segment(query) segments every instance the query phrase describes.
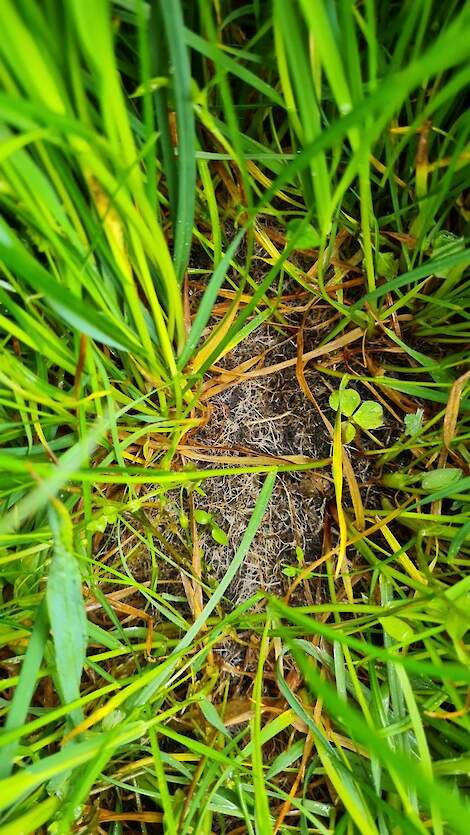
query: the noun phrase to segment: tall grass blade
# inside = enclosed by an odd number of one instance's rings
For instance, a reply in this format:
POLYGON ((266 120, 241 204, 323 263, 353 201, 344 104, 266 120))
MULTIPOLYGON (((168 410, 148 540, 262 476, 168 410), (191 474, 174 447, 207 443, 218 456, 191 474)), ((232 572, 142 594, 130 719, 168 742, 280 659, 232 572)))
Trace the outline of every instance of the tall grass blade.
MULTIPOLYGON (((50 523, 54 541, 53 555, 48 575, 46 597, 54 649, 54 656, 58 683, 63 702, 67 703, 79 698, 81 676, 86 655, 87 641, 87 620, 81 586, 81 576, 77 560, 74 554, 72 522, 63 504, 55 499, 49 513, 50 523)), ((77 709, 69 716, 74 723, 79 723, 83 717, 82 712, 77 709)))

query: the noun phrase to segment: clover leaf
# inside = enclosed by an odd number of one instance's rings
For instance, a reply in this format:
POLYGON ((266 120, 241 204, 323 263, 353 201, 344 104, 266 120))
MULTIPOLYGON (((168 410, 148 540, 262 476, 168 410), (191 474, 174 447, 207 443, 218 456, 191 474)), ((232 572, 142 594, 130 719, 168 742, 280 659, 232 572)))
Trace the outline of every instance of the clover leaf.
POLYGON ((423 408, 418 408, 415 413, 409 413, 405 415, 404 419, 405 427, 405 431, 407 435, 412 436, 416 435, 422 428, 422 424, 424 412, 423 408))
POLYGON ((344 421, 341 425, 341 431, 343 443, 347 444, 352 442, 356 434, 356 430, 353 424, 348 421, 344 421))
POLYGON ((350 443, 354 438, 356 434, 356 426, 364 430, 376 429, 383 425, 383 407, 377 402, 368 400, 361 403, 361 399, 359 394, 356 390, 347 388, 341 388, 332 392, 329 398, 329 403, 331 408, 348 418, 348 420, 341 423, 342 438, 344 443, 350 443))
POLYGON ((368 400, 363 402, 357 411, 353 414, 353 420, 363 429, 378 429, 383 423, 383 407, 377 402, 368 400))
POLYGON ((361 400, 359 393, 355 390, 346 388, 346 389, 333 391, 329 399, 329 404, 334 411, 339 411, 347 417, 351 417, 360 404, 361 400))

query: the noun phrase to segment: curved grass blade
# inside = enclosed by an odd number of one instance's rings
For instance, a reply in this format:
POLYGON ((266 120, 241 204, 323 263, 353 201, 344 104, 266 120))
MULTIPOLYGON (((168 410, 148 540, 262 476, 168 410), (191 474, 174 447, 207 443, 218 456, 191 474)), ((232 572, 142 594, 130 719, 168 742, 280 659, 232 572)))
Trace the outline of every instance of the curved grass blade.
POLYGON ((313 665, 298 648, 292 645, 291 650, 297 664, 300 669, 311 692, 323 701, 331 716, 340 718, 341 724, 346 726, 351 737, 376 756, 389 771, 399 773, 406 779, 409 785, 414 787, 427 807, 439 808, 443 818, 457 834, 466 835, 470 821, 470 805, 443 784, 430 777, 417 762, 391 749, 385 740, 379 736, 371 733, 370 727, 354 708, 338 696, 334 688, 323 679, 313 665))
POLYGON ((66 288, 53 279, 48 273, 27 251, 4 220, 0 220, 0 255, 11 270, 21 276, 23 280, 46 297, 51 307, 77 331, 82 332, 99 341, 125 351, 132 350, 139 354, 141 350, 139 342, 124 322, 116 324, 95 309, 85 301, 76 297, 66 288))
POLYGON ((19 835, 19 833, 31 833, 39 831, 40 827, 48 821, 53 816, 59 805, 60 801, 58 797, 51 797, 34 806, 30 810, 0 827, 0 835, 19 835))
MULTIPOLYGON (((24 657, 19 681, 14 693, 4 727, 4 732, 21 727, 25 722, 37 681, 36 677, 40 667, 44 653, 44 649, 48 634, 48 621, 46 608, 44 602, 38 609, 33 628, 24 657)), ((0 779, 8 777, 12 769, 15 755, 19 745, 19 738, 7 746, 6 750, 2 752, 0 759, 0 779)))
POLYGON ((215 65, 220 67, 236 76, 243 81, 280 107, 285 108, 285 102, 275 89, 261 79, 255 74, 229 56, 215 45, 205 40, 195 33, 186 28, 184 34, 186 44, 206 57, 213 61, 215 65))

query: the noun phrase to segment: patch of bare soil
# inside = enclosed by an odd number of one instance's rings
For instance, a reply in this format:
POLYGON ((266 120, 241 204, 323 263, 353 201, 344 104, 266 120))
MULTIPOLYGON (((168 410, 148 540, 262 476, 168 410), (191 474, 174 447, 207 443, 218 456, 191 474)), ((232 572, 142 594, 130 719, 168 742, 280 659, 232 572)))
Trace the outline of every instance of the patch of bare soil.
MULTIPOLYGON (((207 401, 209 415, 205 426, 187 436, 184 443, 190 461, 200 469, 225 468, 218 460, 241 466, 248 461, 291 461, 294 456, 307 463, 331 457, 331 437, 321 415, 300 388, 293 364, 269 374, 264 374, 265 367, 295 360, 296 353, 295 329, 287 332, 268 324, 253 333, 225 358, 218 369, 229 371, 249 360, 260 359, 250 370, 264 372, 229 384, 207 401)), ((325 517, 334 544, 337 534, 334 521, 335 505, 330 466, 319 470, 279 473, 266 514, 241 567, 226 593, 224 608, 244 602, 260 591, 283 595, 291 584, 300 563, 311 564, 324 554, 325 517)), ((181 499, 190 508, 183 493, 171 491, 164 500, 154 499, 153 509, 145 509, 142 521, 145 538, 136 538, 135 531, 140 528, 139 519, 129 517, 129 529, 122 530, 119 549, 115 540, 102 544, 106 550, 123 552, 115 567, 128 571, 135 580, 154 589, 179 614, 191 619, 194 588, 194 556, 189 534, 180 527, 181 499), (150 525, 155 553, 152 559, 145 540, 150 525)), ((228 545, 218 544, 211 536, 210 526, 197 525, 197 534, 203 587, 208 590, 223 579, 245 532, 265 476, 254 473, 206 479, 193 494, 194 507, 209 512, 228 538, 228 545)), ((383 490, 378 486, 372 458, 366 455, 367 438, 357 438, 349 448, 350 458, 366 507, 380 506, 383 490)), ((304 371, 306 381, 321 410, 331 423, 335 417, 328 402, 334 383, 329 385, 328 377, 307 364, 304 371)), ((304 603, 321 602, 328 594, 324 565, 298 588, 294 600, 304 603)), ((322 329, 321 312, 315 310, 305 330, 305 351, 318 345, 318 326, 322 329)), ((343 351, 336 355, 339 371, 345 368, 343 351)), ((125 602, 139 606, 140 593, 134 599, 126 594, 125 602)), ((343 500, 350 504, 346 481, 343 500)))
MULTIPOLYGON (((293 364, 273 373, 254 376, 229 384, 208 401, 209 417, 205 426, 187 436, 184 446, 193 463, 200 469, 225 468, 217 459, 241 466, 248 461, 291 461, 293 456, 305 462, 331 457, 331 437, 321 415, 300 389, 293 364)), ((325 513, 329 518, 334 542, 334 498, 330 466, 315 471, 279 473, 266 514, 242 565, 227 591, 224 606, 236 605, 249 599, 259 590, 282 595, 289 587, 299 563, 310 564, 321 557, 324 550, 325 513)), ((211 588, 223 579, 245 532, 265 476, 254 473, 212 478, 203 482, 193 496, 195 508, 209 512, 228 538, 228 545, 218 544, 211 536, 210 526, 197 526, 202 583, 211 588)), ((191 617, 188 603, 192 595, 193 555, 190 543, 179 525, 180 492, 168 495, 162 507, 145 513, 147 522, 152 525, 158 565, 158 591, 175 604, 180 612, 191 617)), ((271 325, 257 330, 226 357, 220 368, 227 371, 259 356, 258 370, 294 359, 296 355, 295 336, 287 335, 271 325)), ((363 499, 369 507, 380 503, 380 493, 374 485, 373 460, 351 445, 350 455, 363 499)), ((307 383, 321 410, 332 422, 335 418, 328 401, 331 390, 324 375, 307 365, 304 371, 307 383)), ((151 567, 148 549, 143 545, 128 556, 128 565, 137 581, 148 582, 151 567)), ((296 592, 303 602, 320 602, 326 589, 323 568, 296 592)), ((315 346, 315 332, 321 319, 315 312, 315 319, 305 331, 306 351, 315 346)), ((346 482, 343 496, 349 504, 346 482)), ((344 367, 341 353, 337 361, 344 367)))
MULTIPOLYGON (((317 460, 330 456, 330 438, 319 413, 303 394, 297 381, 294 368, 290 367, 270 375, 249 378, 216 395, 211 401, 211 416, 207 425, 191 437, 191 444, 209 446, 214 453, 249 455, 254 454, 275 457, 299 456, 317 460)), ((280 473, 267 512, 243 565, 228 590, 227 596, 234 604, 242 602, 259 590, 277 593, 284 591, 289 582, 284 571, 286 566, 296 564, 301 548, 306 562, 311 562, 320 554, 325 506, 331 486, 327 472, 321 476, 280 473)), ((229 547, 214 544, 208 532, 201 531, 201 544, 207 569, 218 580, 222 579, 241 540, 259 493, 263 476, 246 474, 212 479, 203 485, 205 497, 197 497, 197 505, 209 510, 228 537, 229 547)), ((267 350, 269 365, 295 357, 295 342, 284 338, 271 327, 248 338, 230 357, 229 368, 267 350)), ((307 380, 318 402, 326 408, 329 392, 318 373, 306 370, 307 380)))

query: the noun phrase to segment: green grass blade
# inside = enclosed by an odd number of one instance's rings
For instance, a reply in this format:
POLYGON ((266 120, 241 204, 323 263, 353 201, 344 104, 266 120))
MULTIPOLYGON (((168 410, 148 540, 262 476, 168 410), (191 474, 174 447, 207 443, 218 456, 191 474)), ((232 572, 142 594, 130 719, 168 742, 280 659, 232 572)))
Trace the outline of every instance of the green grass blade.
MULTIPOLYGON (((54 550, 48 577, 46 593, 47 605, 53 641, 56 670, 62 698, 65 704, 80 697, 80 681, 86 655, 87 641, 87 620, 81 586, 81 576, 73 547, 73 529, 71 520, 63 504, 55 500, 49 514, 51 528, 54 539, 54 550)), ((72 722, 79 723, 83 717, 81 710, 76 710, 71 715, 72 722)))
POLYGON ((254 718, 252 722, 252 738, 253 742, 252 755, 253 782, 255 797, 255 819, 257 835, 272 835, 271 817, 264 776, 263 752, 261 740, 261 715, 264 667, 268 645, 268 638, 269 622, 268 620, 261 639, 258 663, 258 667, 253 690, 254 712, 254 718))
POLYGON ((237 250, 244 235, 244 231, 240 230, 235 237, 221 261, 218 265, 208 283, 198 309, 185 345, 182 353, 178 361, 178 368, 183 369, 193 354, 197 346, 204 329, 208 322, 212 312, 213 306, 226 275, 230 263, 235 255, 237 250))
POLYGON ((175 102, 178 142, 178 158, 177 165, 178 195, 174 234, 174 255, 176 275, 181 283, 188 262, 194 218, 196 171, 194 119, 192 101, 192 85, 188 53, 186 48, 183 16, 180 0, 169 3, 163 3, 161 7, 173 68, 173 91, 175 102))
MULTIPOLYGON (((4 732, 16 729, 22 726, 26 719, 37 682, 37 677, 44 654, 44 650, 48 635, 49 626, 46 608, 43 603, 38 609, 35 620, 22 665, 21 672, 4 726, 4 732)), ((16 752, 18 748, 19 740, 12 742, 0 755, 0 779, 8 777, 11 773, 16 752)))
POLYGON ((185 29, 184 35, 186 44, 192 49, 197 51, 211 60, 226 71, 233 74, 280 107, 284 107, 284 101, 280 95, 268 84, 264 82, 261 78, 238 62, 228 56, 225 52, 188 29, 185 29))
POLYGON ((36 805, 25 813, 5 824, 0 826, 0 835, 28 835, 37 831, 52 818, 58 807, 60 802, 59 798, 55 797, 51 797, 36 805))
POLYGON ((454 831, 465 835, 470 821, 470 804, 460 799, 444 785, 429 777, 415 762, 396 752, 392 751, 385 741, 373 734, 358 712, 342 701, 333 688, 322 679, 314 667, 300 652, 293 649, 293 654, 313 693, 324 700, 325 705, 333 717, 341 717, 341 721, 355 740, 373 752, 391 770, 400 772, 419 793, 429 808, 434 803, 438 804, 446 821, 453 827, 454 831))

